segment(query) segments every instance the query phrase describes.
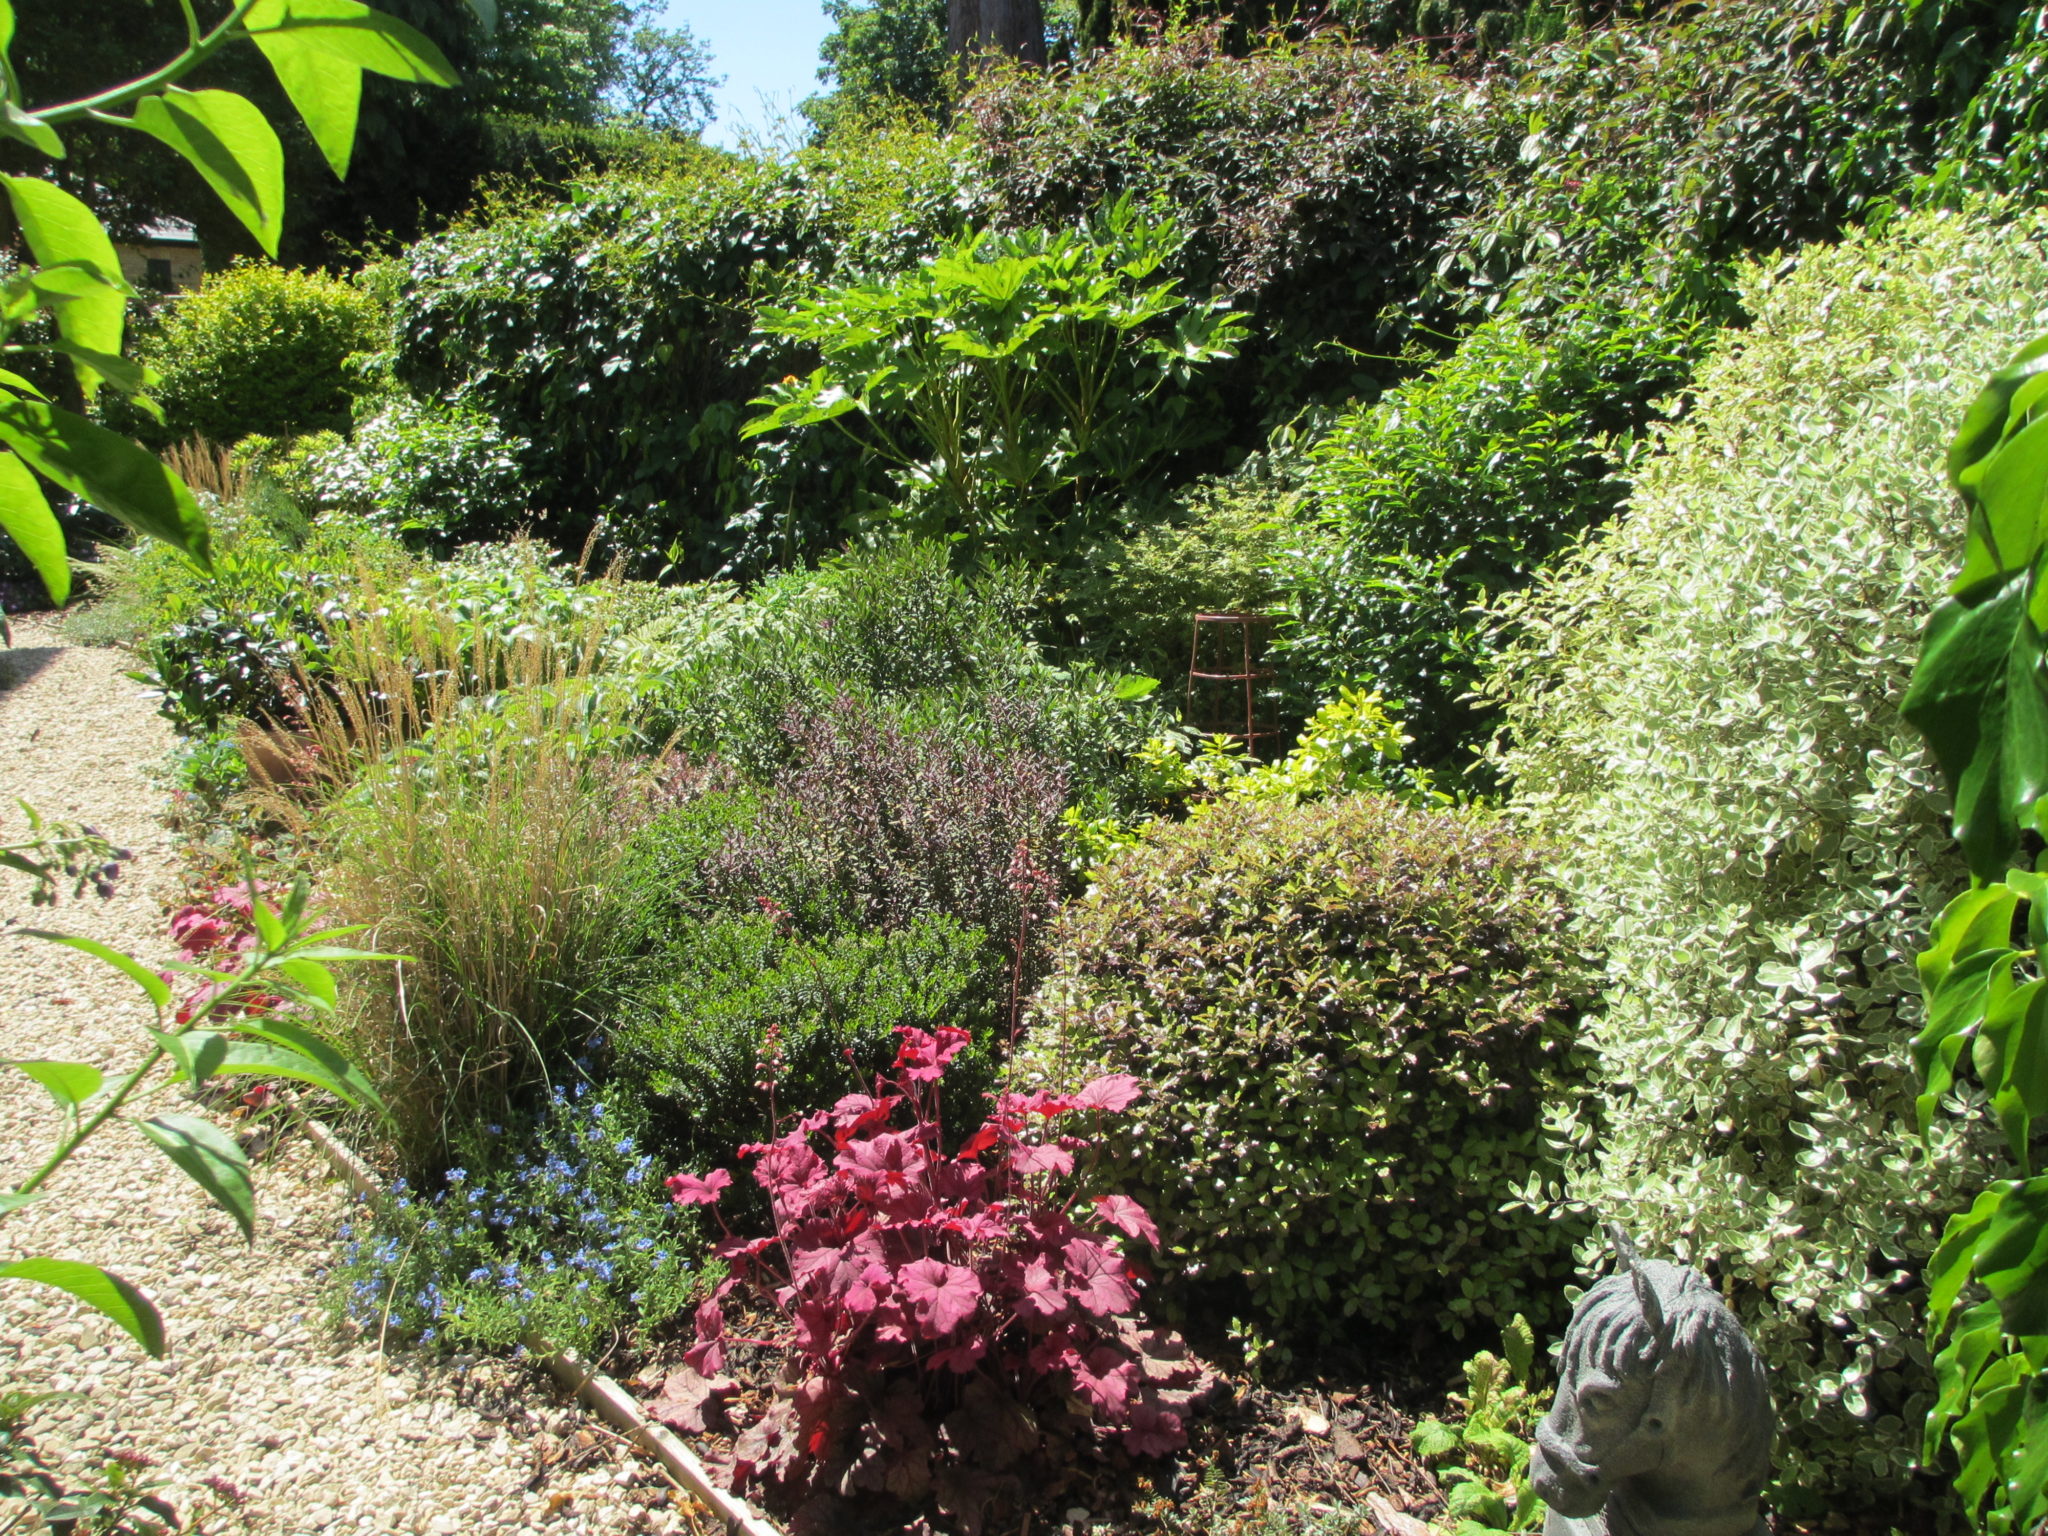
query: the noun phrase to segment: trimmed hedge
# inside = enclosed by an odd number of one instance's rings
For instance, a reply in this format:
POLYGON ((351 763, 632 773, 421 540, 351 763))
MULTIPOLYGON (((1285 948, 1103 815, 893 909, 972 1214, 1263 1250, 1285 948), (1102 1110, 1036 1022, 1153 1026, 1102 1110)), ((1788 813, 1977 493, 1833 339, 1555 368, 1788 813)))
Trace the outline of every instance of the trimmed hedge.
POLYGON ((382 340, 383 316, 378 300, 357 285, 317 273, 242 261, 227 270, 208 275, 199 290, 178 300, 143 349, 144 360, 159 371, 162 380, 150 391, 164 411, 164 423, 151 434, 166 442, 197 435, 224 446, 252 434, 280 437, 348 427, 353 398, 362 387, 344 365, 352 355, 369 351, 382 340))
POLYGON ((1145 1097, 1107 1135, 1117 1179, 1154 1214, 1166 1235, 1160 1258, 1183 1280, 1216 1280, 1275 1328, 1326 1337, 1333 1315, 1385 1327, 1484 1331, 1520 1311, 1539 1319, 1559 1316, 1575 1227, 1505 1205, 1522 1185, 1554 1179, 1560 1163, 1541 1126, 1544 1111, 1583 1080, 1575 1043, 1576 1003, 1587 981, 1561 899, 1542 874, 1537 850, 1502 825, 1469 813, 1420 811, 1387 796, 1355 796, 1294 806, 1230 800, 1190 823, 1153 822, 1063 914, 1015 1073, 1064 1088, 1104 1072, 1129 1072, 1146 1083, 1145 1097))

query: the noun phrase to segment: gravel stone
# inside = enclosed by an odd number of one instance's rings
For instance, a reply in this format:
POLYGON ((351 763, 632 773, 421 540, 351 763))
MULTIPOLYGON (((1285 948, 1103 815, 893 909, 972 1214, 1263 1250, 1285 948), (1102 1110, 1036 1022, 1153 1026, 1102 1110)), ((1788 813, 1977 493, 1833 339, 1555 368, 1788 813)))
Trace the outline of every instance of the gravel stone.
MULTIPOLYGON (((582 1411, 565 1408, 537 1372, 499 1359, 381 1356, 375 1340, 349 1336, 331 1322, 323 1279, 348 1196, 304 1139, 287 1135, 258 1174, 259 1217, 251 1246, 184 1176, 130 1129, 107 1128, 46 1187, 51 1198, 6 1220, 0 1255, 78 1258, 114 1269, 153 1298, 166 1319, 171 1352, 154 1362, 112 1325, 56 1290, 0 1282, 0 1386, 68 1393, 34 1409, 28 1428, 60 1479, 79 1484, 113 1450, 137 1450, 157 1459, 166 1494, 186 1517, 214 1509, 204 1528, 275 1532, 563 1532, 563 1536, 700 1530, 701 1515, 675 1499, 634 1497, 663 1476, 582 1411), (250 1495, 239 1520, 226 1519, 200 1480, 221 1476, 250 1495), (562 1431, 539 1439, 543 1422, 589 1433, 575 1453, 562 1452, 562 1431)), ((112 899, 29 909, 24 880, 0 873, 0 1058, 88 1061, 110 1074, 136 1061, 152 1011, 132 983, 84 954, 21 937, 14 929, 46 926, 93 938, 157 964, 171 960, 164 906, 177 898, 175 845, 156 817, 161 800, 144 775, 172 746, 172 734, 127 672, 134 658, 112 648, 67 646, 46 620, 14 620, 15 649, 0 651, 0 840, 21 830, 17 796, 46 815, 93 824, 138 855, 112 899)), ((20 1074, 0 1073, 0 1185, 15 1183, 35 1167, 57 1124, 43 1090, 20 1074)), ((195 1112, 180 1090, 164 1086, 136 1108, 195 1112)))

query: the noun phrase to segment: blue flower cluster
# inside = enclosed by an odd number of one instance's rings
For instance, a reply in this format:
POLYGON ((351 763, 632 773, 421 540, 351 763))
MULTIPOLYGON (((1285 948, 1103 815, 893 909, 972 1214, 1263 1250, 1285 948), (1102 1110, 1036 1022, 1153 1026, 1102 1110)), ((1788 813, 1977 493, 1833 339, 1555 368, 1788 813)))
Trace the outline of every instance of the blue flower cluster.
POLYGON ((387 1197, 343 1227, 340 1303, 344 1315, 366 1330, 410 1336, 426 1342, 507 1347, 534 1330, 557 1342, 587 1347, 611 1330, 633 1323, 651 1326, 695 1303, 708 1278, 696 1260, 695 1221, 674 1208, 643 1145, 634 1107, 580 1086, 555 1090, 536 1115, 509 1128, 490 1124, 460 1150, 461 1165, 448 1168, 437 1191, 415 1191, 395 1180, 387 1197))

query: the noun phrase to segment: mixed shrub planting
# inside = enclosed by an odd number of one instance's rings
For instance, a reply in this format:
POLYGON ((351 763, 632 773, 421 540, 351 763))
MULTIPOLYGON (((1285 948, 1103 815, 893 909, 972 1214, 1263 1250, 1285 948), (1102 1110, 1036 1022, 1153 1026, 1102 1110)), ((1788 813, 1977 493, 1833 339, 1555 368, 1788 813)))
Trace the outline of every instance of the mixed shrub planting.
POLYGON ((1786 1430, 1779 1454, 1786 1499, 1898 1489, 1915 1461, 1926 1359, 1906 1281, 1935 1251, 1939 1214, 1965 1201, 1986 1175, 1982 1135, 1943 1124, 1924 1153, 1916 1147, 1910 1043, 1920 1017, 1913 963, 1930 919, 1921 895, 1962 883, 1932 766, 1898 710, 1921 633, 1952 560, 1944 450, 1977 380, 2044 320, 2048 283, 2041 220, 1991 205, 1969 216, 1925 215, 1741 278, 1750 328, 1725 338, 1699 373, 1695 408, 1638 467, 1629 502, 1610 527, 1505 611, 1512 637, 1489 689, 1507 722, 1498 761, 1517 820, 1548 842, 1585 942, 1607 954, 1603 997, 1588 1021, 1600 1121, 1560 1102, 1552 1127, 1577 1148, 1566 1197, 1631 1224, 1642 1241, 1716 1273, 1771 1363, 1786 1430))
MULTIPOLYGON (((1968 392, 2048 316, 2048 222, 2024 208, 2039 184, 2038 18, 1984 5, 1710 5, 1604 19, 1440 0, 1406 11, 1370 2, 1258 38, 1278 7, 1159 24, 1053 71, 990 68, 957 101, 820 112, 817 142, 780 159, 535 132, 518 152, 545 176, 348 280, 238 265, 164 316, 144 347, 173 441, 210 503, 209 571, 160 548, 106 551, 92 633, 132 642, 183 743, 173 776, 183 823, 222 843, 245 833, 402 963, 354 969, 323 1027, 389 1117, 357 1127, 405 1184, 354 1220, 336 1304, 353 1325, 426 1345, 694 1341, 661 1395, 671 1422, 731 1434, 734 1480, 806 1520, 851 1499, 970 1531, 1018 1519, 1073 1465, 1118 1469, 1183 1448, 1214 1380, 1160 1319, 1222 1325, 1270 1371, 1288 1348, 1404 1338, 1431 1369, 1455 1339, 1509 1340, 1416 1440, 1467 1533, 1534 1526, 1525 1455, 1537 1346, 1596 1267, 1596 1220, 1709 1272, 1771 1360, 1785 1424, 1774 1502, 1787 1517, 1878 1502, 1905 1525, 1931 1379, 1921 1290, 1973 1304, 1958 1335, 2017 1360, 1936 1231, 1997 1169, 1977 1118, 1912 1114, 1923 896, 1962 881, 1931 766, 1896 710, 1953 541, 1938 465, 1968 392), (1180 717, 1194 614, 1222 610, 1273 623, 1252 689, 1259 754, 1180 717)), ((255 904, 181 912, 181 938, 250 947, 255 904)), ((1977 1051, 2009 1132, 2036 1106, 1977 1051)), ((1920 1063, 1968 1110, 1935 1042, 1920 1063)))

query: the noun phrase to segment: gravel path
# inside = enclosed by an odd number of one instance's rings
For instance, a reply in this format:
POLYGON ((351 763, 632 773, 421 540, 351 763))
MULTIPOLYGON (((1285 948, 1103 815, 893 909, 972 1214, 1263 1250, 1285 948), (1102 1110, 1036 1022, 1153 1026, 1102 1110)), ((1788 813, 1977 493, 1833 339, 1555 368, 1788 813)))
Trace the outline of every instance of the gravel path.
MULTIPOLYGON (((167 1358, 151 1362, 117 1329, 55 1291, 17 1283, 0 1284, 0 1386, 68 1393, 35 1409, 28 1428, 49 1462, 75 1484, 117 1449, 154 1457, 172 1503, 207 1530, 269 1532, 663 1531, 712 1529, 612 1435, 509 1362, 380 1358, 373 1341, 344 1339, 328 1321, 321 1278, 347 1200, 311 1148, 295 1136, 260 1174, 257 1242, 245 1247, 229 1220, 137 1135, 118 1126, 100 1135, 48 1187, 55 1197, 8 1220, 0 1252, 86 1259, 116 1269, 156 1300, 172 1337, 167 1358), (238 1513, 198 1487, 206 1476, 223 1477, 249 1496, 238 1513)), ((143 776, 170 748, 170 733, 124 673, 132 659, 108 648, 67 647, 46 623, 16 620, 14 651, 0 650, 0 833, 19 830, 16 796, 48 815, 95 824, 138 856, 116 897, 30 913, 23 879, 0 873, 0 1057, 88 1060, 109 1073, 134 1061, 150 1011, 126 978, 76 952, 14 937, 8 926, 50 926, 90 936, 158 963, 170 959, 163 904, 175 895, 175 848, 153 815, 160 798, 143 776)), ((0 1185, 19 1179, 46 1144, 54 1116, 40 1089, 17 1073, 0 1074, 0 1185)), ((182 1096, 164 1087, 154 1101, 169 1107, 182 1096)))

